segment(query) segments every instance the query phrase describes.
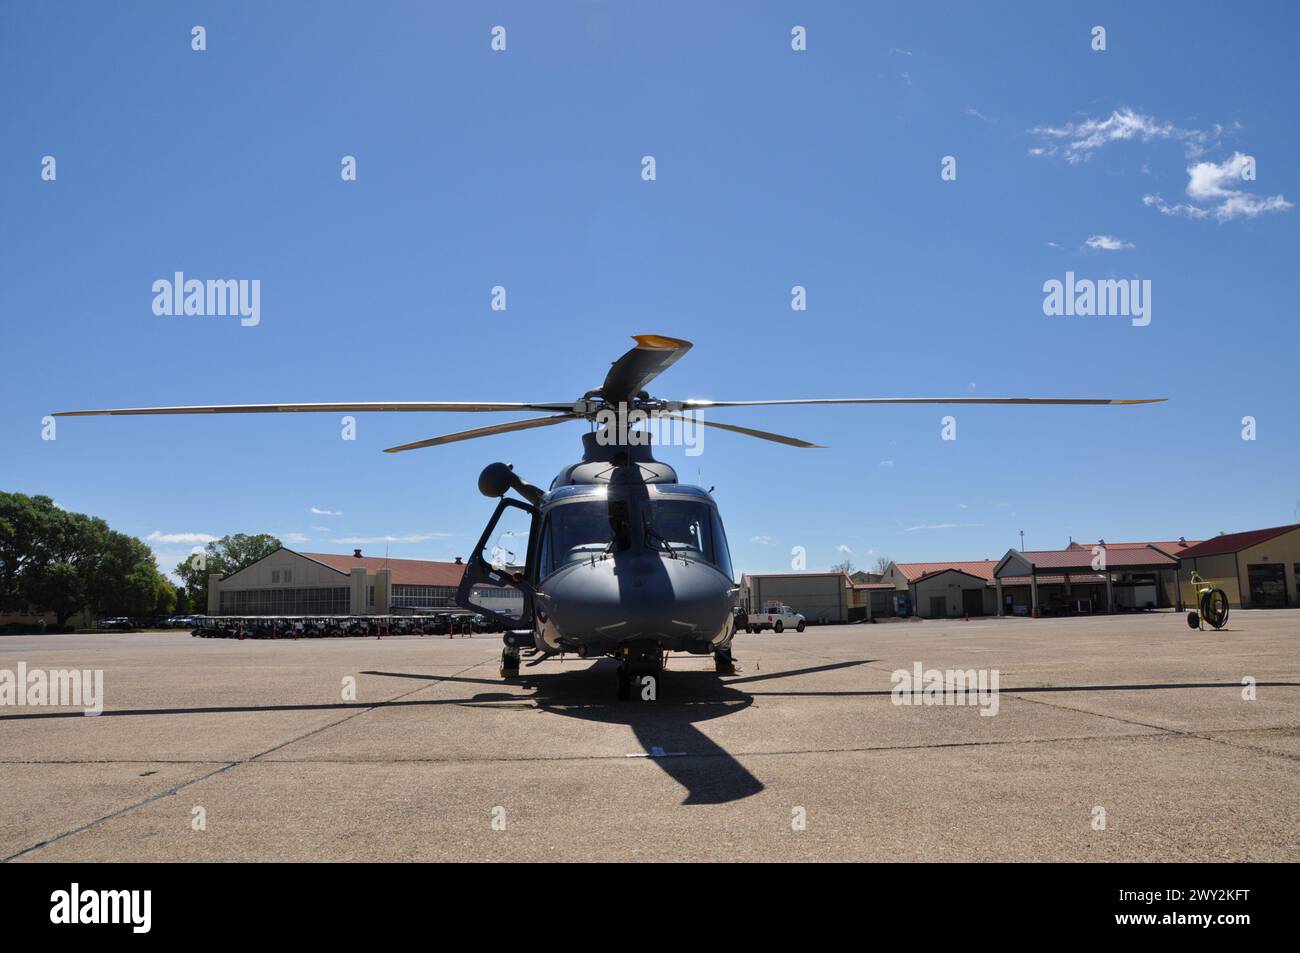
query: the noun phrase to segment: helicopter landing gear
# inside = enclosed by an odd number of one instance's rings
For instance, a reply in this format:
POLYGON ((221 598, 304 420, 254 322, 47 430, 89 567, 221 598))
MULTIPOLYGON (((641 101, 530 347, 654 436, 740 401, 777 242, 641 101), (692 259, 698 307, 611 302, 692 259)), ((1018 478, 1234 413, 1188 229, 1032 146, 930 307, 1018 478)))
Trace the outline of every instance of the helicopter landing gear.
POLYGON ((502 651, 500 666, 500 676, 504 679, 516 678, 519 674, 520 660, 519 649, 507 646, 502 651))
POLYGON ((620 701, 628 701, 635 690, 641 700, 652 701, 657 699, 659 677, 663 670, 663 657, 657 645, 644 647, 630 647, 624 649, 617 672, 618 681, 617 696, 620 701))
POLYGON ((738 670, 731 652, 730 647, 714 652, 715 670, 718 675, 736 675, 738 670))

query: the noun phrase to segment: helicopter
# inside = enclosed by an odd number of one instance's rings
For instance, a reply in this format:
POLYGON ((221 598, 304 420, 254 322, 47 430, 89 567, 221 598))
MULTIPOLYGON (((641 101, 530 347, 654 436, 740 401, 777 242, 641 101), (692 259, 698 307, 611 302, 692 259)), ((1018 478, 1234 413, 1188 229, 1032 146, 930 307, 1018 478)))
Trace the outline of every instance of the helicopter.
POLYGON ((611 656, 617 661, 618 698, 628 700, 636 683, 644 700, 653 700, 668 652, 712 656, 718 675, 736 674, 732 645, 736 629, 733 612, 738 592, 722 520, 711 491, 680 482, 673 467, 654 458, 647 430, 636 425, 652 419, 697 424, 798 448, 820 448, 800 438, 700 418, 699 412, 720 408, 852 404, 1118 405, 1156 403, 1165 398, 1127 399, 1018 397, 870 397, 732 401, 659 399, 645 389, 693 347, 689 341, 657 334, 632 335, 636 345, 611 364, 602 384, 575 400, 552 402, 392 402, 217 405, 65 411, 54 416, 293 412, 476 412, 521 411, 547 414, 438 436, 385 449, 397 453, 575 421, 589 421, 595 426, 582 437, 583 458, 559 471, 546 491, 525 481, 506 463, 491 463, 478 476, 482 495, 500 500, 466 565, 455 603, 503 626, 500 677, 518 678, 522 653, 541 659, 568 652, 588 660, 611 656), (516 567, 485 552, 500 519, 511 508, 523 511, 529 523, 524 561, 516 567), (472 590, 485 585, 514 588, 523 594, 523 611, 517 618, 475 603, 472 590))

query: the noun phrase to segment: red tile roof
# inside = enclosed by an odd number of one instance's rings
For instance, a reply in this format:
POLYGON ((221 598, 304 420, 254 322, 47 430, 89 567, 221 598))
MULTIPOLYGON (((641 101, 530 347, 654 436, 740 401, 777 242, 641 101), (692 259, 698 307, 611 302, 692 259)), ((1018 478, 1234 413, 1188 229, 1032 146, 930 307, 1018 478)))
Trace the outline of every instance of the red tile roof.
POLYGON ((1276 527, 1221 535, 1188 548, 1179 554, 1181 558, 1191 558, 1240 552, 1288 532, 1300 529, 1300 523, 1276 527))
MULTIPOLYGON (((1189 547, 1198 544, 1200 540, 1174 540, 1172 541, 1123 542, 1109 542, 1104 545, 1108 549, 1139 549, 1150 546, 1174 556, 1181 556, 1182 552, 1189 547)), ((1086 543, 1075 540, 1067 549, 1072 550, 1091 550, 1093 546, 1099 545, 1099 543, 1086 543)))
MULTIPOLYGON (((1138 548, 1112 547, 1108 544, 1105 548, 1106 566, 1111 569, 1139 566, 1177 566, 1177 558, 1150 546, 1138 548)), ((1039 570, 1046 569, 1092 570, 1092 559, 1091 548, 1042 551, 1025 551, 1020 554, 1039 570)))
POLYGON ((954 569, 987 580, 992 580, 997 561, 993 560, 982 560, 980 561, 932 562, 918 563, 898 563, 894 564, 910 584, 925 576, 949 569, 954 569))
POLYGON ((393 585, 417 585, 447 587, 455 588, 459 585, 465 568, 462 564, 424 560, 375 557, 301 552, 297 554, 345 574, 350 573, 353 568, 364 568, 368 573, 373 574, 384 568, 390 569, 392 574, 391 581, 393 585))

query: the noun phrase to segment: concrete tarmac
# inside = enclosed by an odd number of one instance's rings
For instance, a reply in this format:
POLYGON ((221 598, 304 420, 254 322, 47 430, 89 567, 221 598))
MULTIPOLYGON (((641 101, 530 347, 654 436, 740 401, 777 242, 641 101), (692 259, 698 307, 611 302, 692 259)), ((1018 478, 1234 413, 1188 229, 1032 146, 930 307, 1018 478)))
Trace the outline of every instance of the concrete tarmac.
POLYGON ((104 714, 88 718, 73 708, 0 706, 0 858, 25 861, 384 860, 1300 860, 1300 610, 1234 611, 1224 632, 1196 632, 1173 612, 1056 620, 996 619, 839 626, 737 637, 741 674, 719 678, 706 658, 672 657, 654 702, 617 702, 612 663, 548 659, 507 683, 497 677, 500 637, 239 641, 194 639, 188 632, 0 637, 0 670, 102 669, 104 714), (922 669, 998 671, 997 715, 982 715, 980 705, 895 705, 891 672, 922 669))

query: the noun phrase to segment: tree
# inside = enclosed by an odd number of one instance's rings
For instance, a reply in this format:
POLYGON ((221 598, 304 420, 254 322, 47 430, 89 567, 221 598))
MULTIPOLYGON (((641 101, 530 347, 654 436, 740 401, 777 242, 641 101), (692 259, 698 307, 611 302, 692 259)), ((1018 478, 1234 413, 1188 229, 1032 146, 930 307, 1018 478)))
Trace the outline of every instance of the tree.
POLYGON ((191 611, 202 613, 207 611, 208 574, 214 573, 229 576, 281 548, 280 540, 268 534, 233 534, 208 543, 204 552, 195 554, 176 566, 175 573, 182 581, 191 611))
POLYGON ((162 618, 168 617, 177 611, 178 599, 178 588, 164 577, 160 577, 157 601, 153 610, 153 615, 162 618))
POLYGON ((161 587, 164 583, 151 550, 139 539, 112 531, 104 520, 59 509, 49 497, 0 493, 0 609, 11 611, 41 610, 55 613, 58 627, 80 611, 149 616, 159 603, 161 587))
POLYGON ((882 576, 887 572, 892 560, 886 556, 879 556, 876 560, 873 566, 873 572, 882 576))
POLYGON ((50 497, 0 492, 0 611, 24 611, 28 608, 27 587, 31 569, 49 558, 51 540, 58 535, 63 512, 57 508, 50 497))
POLYGON ((854 566, 851 560, 846 559, 843 562, 835 564, 830 567, 830 572, 838 572, 846 574, 846 575, 852 573, 854 566))

